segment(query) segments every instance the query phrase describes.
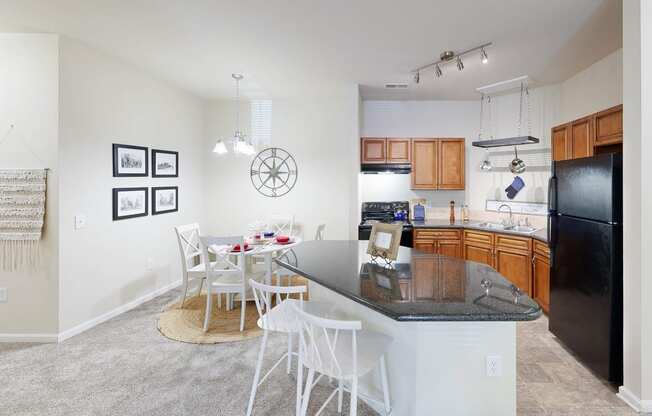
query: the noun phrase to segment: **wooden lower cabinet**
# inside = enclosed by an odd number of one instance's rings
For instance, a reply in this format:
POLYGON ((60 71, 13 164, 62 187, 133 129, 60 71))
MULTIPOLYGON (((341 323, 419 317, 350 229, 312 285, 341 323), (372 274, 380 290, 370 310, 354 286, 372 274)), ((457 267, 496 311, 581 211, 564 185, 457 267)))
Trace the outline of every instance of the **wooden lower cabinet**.
POLYGON ((414 248, 429 253, 433 253, 452 257, 463 258, 462 253, 461 231, 456 229, 416 229, 414 233, 414 248))
POLYGON ((494 266, 494 257, 493 248, 489 247, 465 242, 464 247, 464 260, 474 261, 480 263, 486 264, 492 267, 494 266))
POLYGON ((529 252, 521 252, 514 250, 497 247, 495 251, 495 269, 513 283, 517 287, 532 297, 531 282, 531 270, 532 272, 531 262, 532 254, 529 252))
POLYGON ((532 258, 533 292, 533 299, 539 303, 545 313, 549 313, 550 291, 550 251, 546 243, 535 240, 534 243, 534 253, 532 258))

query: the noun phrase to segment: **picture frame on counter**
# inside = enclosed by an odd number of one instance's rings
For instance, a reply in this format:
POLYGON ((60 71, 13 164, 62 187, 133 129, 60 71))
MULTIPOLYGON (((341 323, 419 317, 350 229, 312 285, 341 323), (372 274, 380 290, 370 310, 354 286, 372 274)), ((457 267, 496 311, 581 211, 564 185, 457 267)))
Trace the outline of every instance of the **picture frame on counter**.
POLYGON ((380 257, 388 262, 396 260, 398 254, 403 226, 400 224, 394 224, 376 223, 372 226, 367 249, 367 253, 373 257, 380 257))
POLYGON ((145 177, 149 175, 149 167, 148 148, 146 147, 121 144, 114 144, 112 145, 113 151, 113 177, 145 177))
POLYGON ((178 211, 178 187, 174 186, 170 186, 166 187, 151 187, 152 199, 152 215, 157 215, 176 212, 178 211))
POLYGON ((177 177, 179 176, 179 152, 156 149, 152 149, 151 153, 152 169, 152 177, 156 178, 177 177))
POLYGON ((113 221, 121 220, 139 217, 148 215, 148 187, 134 187, 132 188, 113 188, 112 193, 113 217, 113 221))

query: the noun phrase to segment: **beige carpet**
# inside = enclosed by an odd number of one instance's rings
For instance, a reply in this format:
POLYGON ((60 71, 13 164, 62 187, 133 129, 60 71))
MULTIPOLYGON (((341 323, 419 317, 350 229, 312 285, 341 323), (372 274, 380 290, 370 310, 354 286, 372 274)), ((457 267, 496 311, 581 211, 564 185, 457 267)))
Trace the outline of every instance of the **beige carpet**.
POLYGON ((217 309, 217 295, 213 295, 213 305, 210 323, 207 333, 203 331, 206 301, 206 294, 189 298, 187 298, 182 309, 180 302, 172 305, 159 316, 158 323, 158 330, 167 338, 178 341, 197 344, 210 344, 240 341, 255 338, 262 335, 262 331, 257 325, 258 315, 254 301, 247 302, 245 317, 245 328, 243 332, 239 330, 241 313, 240 302, 236 302, 234 309, 227 312, 223 296, 222 309, 217 309))

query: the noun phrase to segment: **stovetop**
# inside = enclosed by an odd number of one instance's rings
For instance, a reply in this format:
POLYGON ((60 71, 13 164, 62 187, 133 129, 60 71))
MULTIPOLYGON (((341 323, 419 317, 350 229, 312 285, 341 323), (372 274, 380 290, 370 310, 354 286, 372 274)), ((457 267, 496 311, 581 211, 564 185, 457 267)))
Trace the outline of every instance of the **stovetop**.
POLYGON ((362 222, 360 223, 360 227, 371 227, 374 223, 401 224, 405 227, 411 227, 409 220, 395 220, 395 212, 404 210, 406 218, 409 218, 409 202, 405 201, 394 201, 392 202, 364 202, 362 205, 361 216, 362 222))

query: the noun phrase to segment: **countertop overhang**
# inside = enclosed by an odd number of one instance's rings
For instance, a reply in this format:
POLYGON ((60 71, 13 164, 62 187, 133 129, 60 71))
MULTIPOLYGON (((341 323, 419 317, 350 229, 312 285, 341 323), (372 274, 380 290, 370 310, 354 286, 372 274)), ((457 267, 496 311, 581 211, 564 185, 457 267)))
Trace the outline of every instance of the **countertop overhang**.
POLYGON ((392 319, 400 321, 528 321, 537 319, 542 313, 540 306, 490 266, 466 260, 426 253, 401 246, 397 260, 390 267, 381 259, 373 260, 366 252, 368 241, 346 240, 305 241, 275 261, 281 266, 360 304, 364 305, 392 319))

